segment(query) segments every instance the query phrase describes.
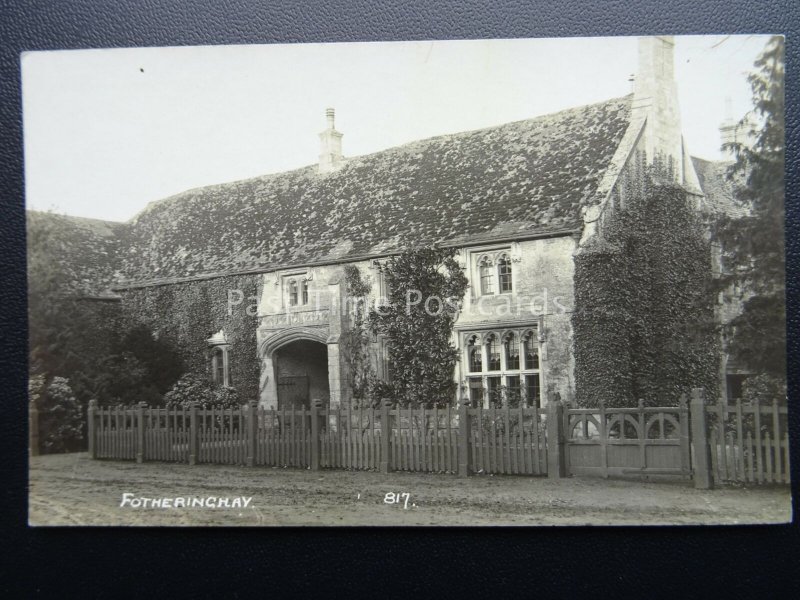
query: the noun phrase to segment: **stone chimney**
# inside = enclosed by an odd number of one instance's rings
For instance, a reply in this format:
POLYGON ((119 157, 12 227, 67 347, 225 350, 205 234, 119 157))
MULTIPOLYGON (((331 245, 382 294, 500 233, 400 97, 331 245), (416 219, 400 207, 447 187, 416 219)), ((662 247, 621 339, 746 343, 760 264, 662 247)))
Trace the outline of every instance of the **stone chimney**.
POLYGON ((320 140, 319 173, 324 174, 332 172, 341 166, 343 160, 342 151, 342 141, 343 134, 335 130, 334 120, 335 112, 333 108, 326 108, 327 129, 319 134, 320 140))
POLYGON ((733 119, 732 113, 731 98, 726 96, 725 103, 725 120, 719 125, 720 139, 720 150, 723 160, 735 160, 735 152, 731 149, 726 149, 722 147, 724 144, 733 143, 739 143, 751 148, 755 140, 755 133, 752 121, 747 114, 744 119, 738 122, 733 119))
POLYGON ((674 36, 639 37, 638 52, 638 72, 635 77, 633 108, 634 116, 646 119, 643 141, 648 163, 652 164, 656 159, 671 164, 675 180, 691 189, 699 190, 699 183, 683 140, 677 86, 674 77, 674 36))

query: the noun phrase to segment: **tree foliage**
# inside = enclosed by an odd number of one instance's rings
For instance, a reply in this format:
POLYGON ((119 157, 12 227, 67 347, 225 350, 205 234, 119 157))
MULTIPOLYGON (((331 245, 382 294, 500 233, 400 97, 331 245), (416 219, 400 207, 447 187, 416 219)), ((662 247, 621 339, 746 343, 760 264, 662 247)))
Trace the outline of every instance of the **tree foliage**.
POLYGON ((731 352, 735 359, 755 373, 767 374, 785 380, 786 373, 785 258, 784 226, 785 104, 784 66, 785 62, 784 37, 774 35, 754 63, 754 71, 747 77, 752 91, 754 110, 739 123, 740 127, 753 127, 753 144, 740 141, 726 144, 725 148, 733 151, 736 159, 729 172, 731 178, 743 178, 746 184, 737 192, 750 210, 744 217, 723 219, 717 233, 723 248, 722 260, 723 274, 720 283, 725 287, 735 284, 742 290, 744 301, 741 314, 730 322, 728 330, 731 352), (754 116, 756 125, 751 126, 754 116))
POLYGON ((451 403, 455 397, 457 385, 453 376, 458 353, 452 342, 453 327, 467 289, 468 281, 456 259, 454 249, 423 248, 409 250, 388 260, 385 268, 385 280, 389 291, 387 302, 371 310, 369 318, 370 328, 375 332, 386 337, 389 347, 390 382, 376 391, 403 405, 415 406, 451 403))
POLYGON ((156 339, 149 328, 125 318, 119 301, 94 299, 85 279, 91 268, 86 265, 76 266, 67 260, 59 260, 61 252, 74 253, 75 249, 65 248, 63 240, 73 234, 68 228, 63 216, 38 214, 31 217, 28 229, 29 368, 32 378, 40 377, 42 390, 48 390, 56 380, 68 382, 70 397, 74 397, 85 413, 89 400, 95 399, 102 405, 133 404, 144 401, 152 405, 161 405, 163 395, 183 372, 183 364, 173 345, 167 339, 156 339))
POLYGON ((70 387, 68 380, 62 377, 55 377, 48 383, 42 374, 32 376, 29 380, 29 393, 30 401, 37 407, 39 414, 39 438, 40 450, 45 453, 73 452, 82 449, 84 438, 83 432, 84 422, 84 413, 83 408, 70 387))
POLYGON ((356 407, 373 403, 370 392, 375 383, 375 376, 368 352, 370 341, 370 332, 368 324, 368 296, 371 290, 370 282, 363 279, 359 268, 354 265, 345 265, 344 270, 347 296, 349 302, 350 322, 342 340, 343 349, 342 358, 345 362, 349 385, 352 396, 351 406, 356 407))

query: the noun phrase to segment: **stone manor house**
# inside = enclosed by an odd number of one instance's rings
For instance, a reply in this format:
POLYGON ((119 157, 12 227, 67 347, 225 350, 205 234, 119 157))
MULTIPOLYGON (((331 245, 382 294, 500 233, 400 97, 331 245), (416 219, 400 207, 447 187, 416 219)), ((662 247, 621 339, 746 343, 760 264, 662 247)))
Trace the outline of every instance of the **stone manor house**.
MULTIPOLYGON (((462 354, 453 377, 476 404, 487 402, 488 392, 503 387, 522 390, 531 403, 545 403, 548 391, 567 399, 574 397, 574 355, 572 351, 571 314, 574 309, 574 257, 593 236, 599 236, 625 198, 638 158, 668 157, 675 179, 710 216, 735 210, 724 164, 691 157, 684 142, 673 72, 673 38, 651 37, 639 39, 639 65, 631 95, 500 126, 426 139, 364 156, 346 158, 332 108, 327 110, 318 163, 296 170, 192 190, 153 203, 126 224, 60 216, 66 227, 64 261, 73 261, 87 299, 113 307, 175 342, 191 369, 205 373, 217 385, 237 387, 243 400, 257 399, 265 408, 304 404, 320 398, 334 406, 348 402, 347 375, 340 342, 350 322, 340 307, 345 301, 344 265, 355 265, 371 284, 374 298, 385 295, 382 267, 387 258, 410 246, 437 245, 454 248, 470 283, 452 340, 462 354)), ((374 337, 370 349, 378 376, 388 377, 386 341, 374 337)))

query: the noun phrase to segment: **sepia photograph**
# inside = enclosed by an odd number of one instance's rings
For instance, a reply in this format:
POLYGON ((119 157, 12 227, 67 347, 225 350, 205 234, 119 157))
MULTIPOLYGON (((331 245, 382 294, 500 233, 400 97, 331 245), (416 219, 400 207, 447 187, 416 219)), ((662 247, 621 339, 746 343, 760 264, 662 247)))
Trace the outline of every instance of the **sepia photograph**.
POLYGON ((725 35, 503 39, 157 47, 30 51, 21 54, 28 281, 29 524, 33 526, 515 526, 775 524, 792 522, 787 393, 784 204, 785 137, 783 35, 725 35))

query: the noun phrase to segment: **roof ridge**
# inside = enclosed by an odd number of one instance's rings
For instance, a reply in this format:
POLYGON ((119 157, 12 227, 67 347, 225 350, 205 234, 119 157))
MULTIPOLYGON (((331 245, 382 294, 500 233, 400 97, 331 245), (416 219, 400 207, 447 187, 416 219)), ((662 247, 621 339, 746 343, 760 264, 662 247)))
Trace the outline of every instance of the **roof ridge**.
POLYGON ((32 214, 46 216, 65 218, 73 220, 100 223, 110 225, 125 225, 127 221, 117 221, 106 219, 102 219, 94 217, 86 217, 82 216, 37 209, 26 208, 25 211, 32 214))
MULTIPOLYGON (((442 140, 459 136, 491 131, 524 123, 529 123, 573 112, 579 112, 588 108, 632 99, 634 94, 630 93, 601 101, 578 105, 524 119, 515 120, 489 126, 441 134, 418 139, 364 154, 344 157, 343 166, 348 163, 371 158, 382 154, 409 149, 417 145, 430 143, 436 140, 442 140)), ((156 206, 169 201, 178 200, 201 190, 213 190, 221 186, 229 186, 267 180, 273 177, 283 176, 316 168, 316 162, 296 168, 257 175, 250 177, 205 185, 196 186, 150 202, 127 222, 132 223, 141 216, 156 206)), ((331 174, 335 175, 336 171, 331 174)))

